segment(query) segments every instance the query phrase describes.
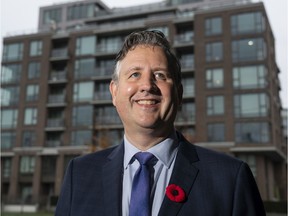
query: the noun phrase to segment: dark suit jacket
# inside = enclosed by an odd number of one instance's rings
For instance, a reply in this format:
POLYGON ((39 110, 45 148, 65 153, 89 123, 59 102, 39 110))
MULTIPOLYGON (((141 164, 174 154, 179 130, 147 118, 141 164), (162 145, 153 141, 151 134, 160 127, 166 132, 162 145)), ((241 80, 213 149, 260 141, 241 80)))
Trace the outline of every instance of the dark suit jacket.
MULTIPOLYGON (((174 169, 170 180, 170 184, 175 184, 183 188, 187 196, 186 202, 181 203, 174 202, 165 197, 160 209, 159 216, 230 216, 261 216, 266 214, 255 181, 247 164, 232 157, 193 145, 184 139, 182 135, 178 134, 180 138, 179 149, 176 159, 174 169)), ((119 146, 73 159, 68 166, 56 210, 56 216, 120 216, 122 203, 122 186, 123 164, 124 145, 120 144, 119 146)))

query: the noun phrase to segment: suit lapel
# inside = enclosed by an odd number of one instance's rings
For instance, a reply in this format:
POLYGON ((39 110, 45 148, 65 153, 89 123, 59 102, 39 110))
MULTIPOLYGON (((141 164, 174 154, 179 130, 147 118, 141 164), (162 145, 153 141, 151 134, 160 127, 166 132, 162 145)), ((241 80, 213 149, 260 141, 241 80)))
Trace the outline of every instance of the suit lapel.
POLYGON ((123 158, 124 150, 123 143, 122 143, 108 156, 108 160, 107 162, 103 167, 102 173, 103 187, 104 195, 103 193, 105 211, 105 215, 110 216, 110 215, 117 216, 121 215, 122 209, 122 188, 123 162, 123 158))
MULTIPOLYGON (((187 141, 180 135, 180 141, 179 148, 174 167, 171 178, 168 184, 175 184, 181 187, 185 191, 187 199, 190 192, 194 182, 197 176, 198 170, 192 163, 199 160, 194 146, 187 141)), ((179 203, 172 201, 166 196, 165 196, 159 212, 159 216, 176 216, 185 202, 179 203)))

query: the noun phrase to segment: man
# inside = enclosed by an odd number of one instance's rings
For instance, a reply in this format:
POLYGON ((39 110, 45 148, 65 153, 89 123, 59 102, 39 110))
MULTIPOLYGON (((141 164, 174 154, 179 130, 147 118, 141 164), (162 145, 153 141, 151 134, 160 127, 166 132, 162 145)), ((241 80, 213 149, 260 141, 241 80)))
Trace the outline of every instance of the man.
POLYGON ((176 131, 173 124, 182 99, 181 68, 177 59, 170 50, 169 43, 161 32, 153 31, 142 31, 133 33, 127 37, 121 50, 116 59, 116 65, 110 87, 113 103, 123 123, 125 133, 123 142, 115 147, 73 159, 69 164, 56 210, 56 216, 115 216, 119 215, 128 216, 146 215, 175 216, 206 216, 215 215, 224 216, 228 215, 239 216, 261 216, 266 214, 254 179, 246 163, 232 157, 193 145, 186 140, 180 133, 176 131), (137 155, 149 155, 149 162, 142 163, 137 155))

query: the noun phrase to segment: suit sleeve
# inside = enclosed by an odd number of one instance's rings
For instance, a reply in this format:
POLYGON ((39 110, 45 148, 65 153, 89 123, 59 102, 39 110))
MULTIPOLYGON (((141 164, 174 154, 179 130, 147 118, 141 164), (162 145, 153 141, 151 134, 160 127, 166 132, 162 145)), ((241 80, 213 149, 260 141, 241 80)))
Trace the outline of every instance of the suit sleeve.
POLYGON ((63 182, 60 195, 58 199, 57 205, 56 207, 55 216, 70 216, 71 205, 72 195, 72 180, 73 160, 69 162, 66 172, 63 182))
POLYGON ((242 164, 239 169, 236 181, 234 197, 233 208, 233 216, 265 216, 266 214, 265 212, 263 203, 256 183, 251 171, 249 167, 246 163, 242 163, 242 164))

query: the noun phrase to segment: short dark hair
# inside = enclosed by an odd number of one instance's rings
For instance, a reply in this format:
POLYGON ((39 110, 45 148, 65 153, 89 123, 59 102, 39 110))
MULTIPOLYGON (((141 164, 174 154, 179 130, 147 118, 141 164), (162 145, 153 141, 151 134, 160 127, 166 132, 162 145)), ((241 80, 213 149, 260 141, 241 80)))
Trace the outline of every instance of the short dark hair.
POLYGON ((141 45, 154 46, 158 46, 163 49, 165 55, 167 59, 169 70, 177 86, 181 84, 181 66, 179 61, 175 55, 172 51, 168 40, 167 40, 165 36, 162 32, 154 30, 148 31, 150 30, 145 30, 143 31, 137 31, 130 34, 126 37, 123 45, 116 57, 116 63, 114 72, 112 78, 115 82, 118 78, 119 73, 118 69, 118 65, 120 61, 124 59, 128 52, 136 47, 136 46, 141 45))

